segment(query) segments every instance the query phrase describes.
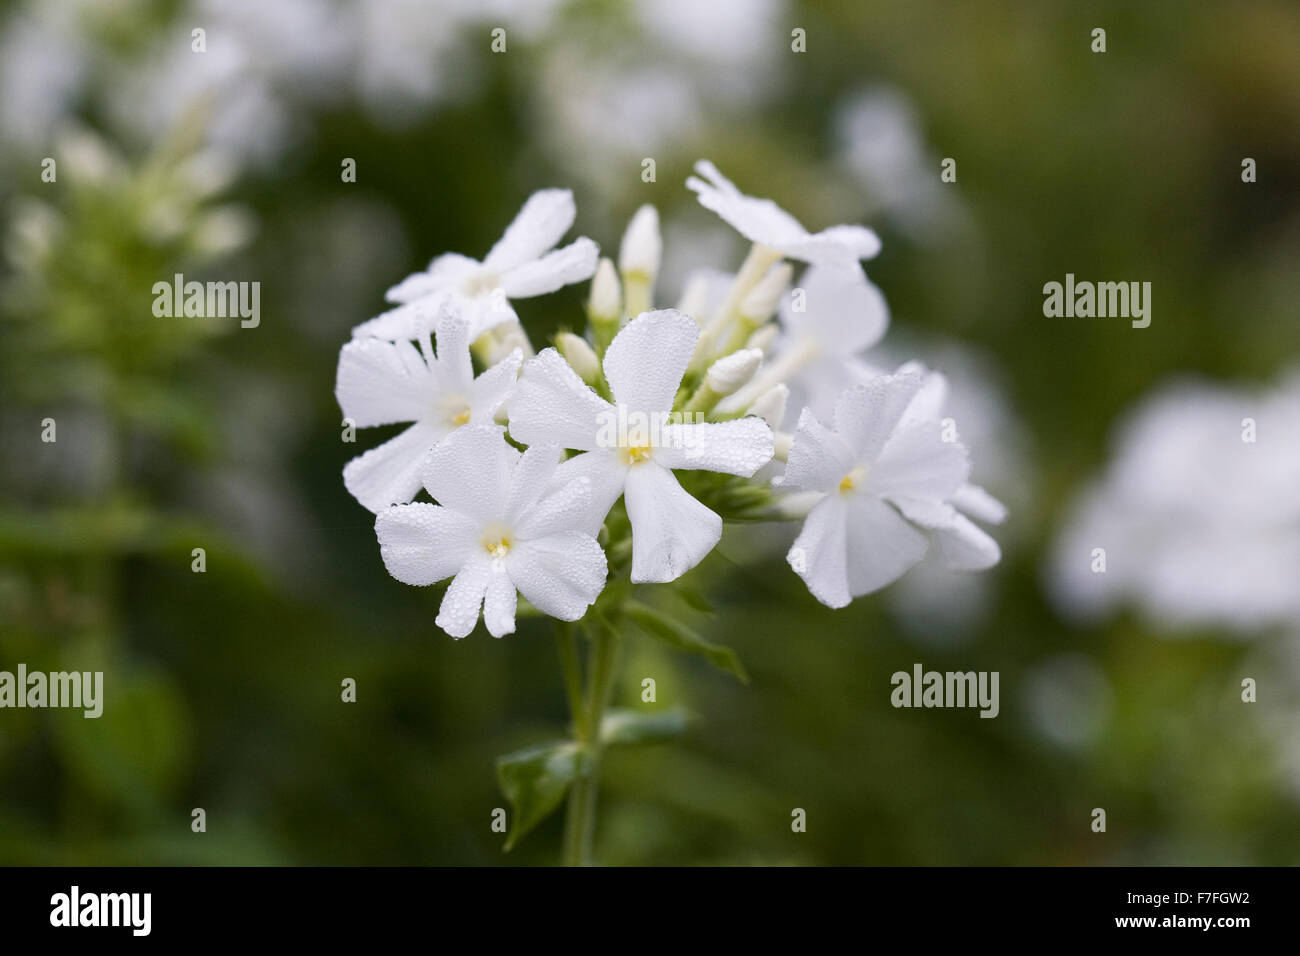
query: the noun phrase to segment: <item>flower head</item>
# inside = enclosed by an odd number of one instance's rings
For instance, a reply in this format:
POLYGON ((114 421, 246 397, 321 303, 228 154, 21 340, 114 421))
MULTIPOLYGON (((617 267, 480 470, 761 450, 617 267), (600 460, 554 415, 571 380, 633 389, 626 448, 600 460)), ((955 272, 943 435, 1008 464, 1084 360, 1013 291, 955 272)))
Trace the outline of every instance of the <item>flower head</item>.
POLYGON ((782 485, 820 494, 787 558, 820 602, 836 608, 889 584, 922 559, 932 541, 946 567, 964 570, 986 569, 1001 559, 997 543, 954 507, 978 490, 966 484, 970 469, 967 450, 957 441, 945 441, 941 422, 933 414, 934 395, 942 393, 942 379, 920 369, 906 367, 895 374, 879 376, 843 392, 834 409, 834 430, 826 428, 808 408, 801 414, 782 485))
POLYGON ((514 631, 518 593, 544 613, 569 622, 581 617, 603 589, 607 570, 605 555, 592 535, 580 529, 590 492, 587 482, 577 479, 548 490, 560 456, 559 447, 535 446, 521 454, 507 443, 502 426, 474 424, 452 433, 429 452, 420 474, 425 487, 438 504, 418 503, 394 506, 377 515, 376 530, 385 567, 395 579, 419 587, 452 577, 435 622, 456 639, 471 633, 481 612, 489 633, 498 638, 514 631))
POLYGON ((576 211, 571 190, 547 189, 534 193, 482 262, 452 252, 436 257, 425 272, 415 273, 387 291, 386 299, 400 305, 353 329, 354 337, 376 337, 389 340, 416 339, 429 327, 439 305, 450 300, 468 320, 470 341, 499 324, 518 320, 509 300, 542 295, 591 277, 596 267, 599 247, 585 236, 558 250, 554 248, 573 223, 576 211))
POLYGON ((375 513, 391 504, 409 502, 420 489, 420 469, 430 448, 454 430, 469 424, 489 423, 514 386, 523 354, 517 349, 475 378, 469 351, 470 332, 465 320, 444 307, 438 324, 436 355, 427 329, 419 337, 419 350, 409 341, 392 342, 376 338, 354 338, 341 349, 337 374, 336 395, 345 418, 360 428, 407 422, 414 423, 399 435, 347 463, 343 471, 345 487, 361 503, 375 513))
POLYGON ((557 483, 585 478, 593 489, 585 527, 594 534, 619 496, 623 496, 632 528, 632 581, 669 582, 696 565, 720 539, 722 518, 684 491, 672 473, 676 469, 699 469, 749 477, 773 456, 773 432, 761 418, 750 418, 714 423, 669 421, 674 401, 700 332, 693 318, 673 309, 645 312, 628 323, 615 337, 604 357, 603 371, 613 397, 612 403, 587 386, 554 349, 546 349, 526 364, 510 408, 510 433, 518 441, 550 443, 582 452, 562 464, 555 475, 557 483))
POLYGON ((708 160, 699 160, 694 168, 704 180, 693 176, 687 179, 687 187, 696 192, 701 204, 718 215, 749 240, 776 250, 786 257, 810 263, 819 263, 854 270, 860 269, 859 260, 873 258, 880 251, 881 243, 873 230, 857 225, 833 226, 813 235, 792 216, 771 200, 745 195, 708 160))

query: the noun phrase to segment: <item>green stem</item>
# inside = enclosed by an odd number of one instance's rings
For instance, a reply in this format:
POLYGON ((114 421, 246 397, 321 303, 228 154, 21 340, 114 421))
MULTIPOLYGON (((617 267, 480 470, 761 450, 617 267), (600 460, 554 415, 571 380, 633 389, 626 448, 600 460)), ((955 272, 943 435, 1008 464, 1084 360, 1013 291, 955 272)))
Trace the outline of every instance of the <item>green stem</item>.
POLYGON ((601 720, 611 691, 616 647, 616 633, 602 618, 592 623, 586 702, 579 707, 574 693, 570 694, 571 707, 575 707, 574 720, 577 741, 583 753, 582 763, 570 793, 566 814, 564 845, 564 863, 570 866, 591 865, 601 746, 599 736, 601 720))

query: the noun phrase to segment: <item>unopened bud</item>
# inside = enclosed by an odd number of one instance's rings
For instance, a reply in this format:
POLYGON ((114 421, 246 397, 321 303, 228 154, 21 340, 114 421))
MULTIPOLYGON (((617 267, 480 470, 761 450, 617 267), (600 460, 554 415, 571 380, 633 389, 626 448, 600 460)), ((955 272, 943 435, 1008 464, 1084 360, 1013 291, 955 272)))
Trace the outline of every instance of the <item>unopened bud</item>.
POLYGON ((592 384, 598 380, 601 374, 601 368, 597 355, 585 339, 571 332, 561 332, 556 336, 555 343, 557 349, 571 367, 585 383, 592 384))
POLYGON ((773 323, 768 323, 761 326, 751 334, 746 343, 746 347, 760 350, 767 353, 779 333, 779 327, 773 323))
POLYGON ((793 275, 793 270, 789 263, 782 262, 772 268, 742 299, 739 309, 740 313, 751 325, 764 322, 772 316, 793 275))
POLYGON ((653 205, 647 204, 640 207, 632 218, 622 239, 619 256, 619 269, 625 279, 630 276, 637 276, 652 284, 659 271, 662 249, 658 213, 653 205))
POLYGON ((593 322, 617 322, 621 315, 622 308, 620 282, 612 262, 607 258, 602 258, 599 262, 591 284, 588 305, 589 316, 593 322))
POLYGON ((710 367, 706 375, 705 384, 718 397, 730 395, 749 381, 762 363, 763 353, 756 349, 742 349, 715 361, 710 367))
POLYGON ((779 384, 766 392, 755 401, 748 410, 746 414, 755 415, 762 418, 772 428, 774 432, 778 430, 785 416, 789 394, 789 388, 783 384, 779 384))

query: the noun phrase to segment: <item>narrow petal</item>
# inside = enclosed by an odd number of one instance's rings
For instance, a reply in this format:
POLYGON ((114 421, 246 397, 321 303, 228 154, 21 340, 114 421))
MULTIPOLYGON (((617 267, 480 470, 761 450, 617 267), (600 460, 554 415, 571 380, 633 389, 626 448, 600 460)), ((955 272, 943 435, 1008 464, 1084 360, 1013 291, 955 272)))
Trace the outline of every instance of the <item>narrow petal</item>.
POLYGON ((391 341, 414 340, 433 329, 436 323, 440 305, 448 294, 444 291, 398 306, 354 327, 351 334, 353 338, 376 338, 391 341))
POLYGON ((391 505, 409 502, 420 489, 422 464, 427 454, 445 434, 445 429, 434 421, 425 421, 417 423, 383 444, 348 462, 343 471, 345 488, 365 507, 376 513, 391 505))
POLYGON ((747 417, 719 423, 690 423, 669 425, 663 429, 663 443, 655 450, 654 461, 673 469, 707 470, 748 477, 772 459, 774 439, 771 429, 761 418, 747 417))
POLYGON ((511 475, 521 454, 508 444, 504 436, 504 427, 493 425, 467 425, 453 431, 433 448, 425 459, 421 477, 427 491, 439 503, 484 523, 501 520, 504 515, 509 492, 511 475))
POLYGON ((385 300, 396 303, 408 303, 449 288, 469 277, 480 265, 477 261, 463 255, 448 253, 435 258, 426 271, 412 274, 385 292, 385 300))
POLYGON ((923 558, 929 544, 926 535, 912 526, 890 505, 869 495, 850 495, 847 502, 847 576, 851 594, 856 598, 875 591, 893 582, 923 558))
MULTIPOLYGON (((570 526, 594 536, 599 530, 613 505, 623 493, 629 470, 616 456, 602 449, 576 455, 561 463, 551 481, 550 490, 585 483, 589 493, 581 499, 581 513, 573 517, 570 526)), ((544 520, 548 520, 559 502, 548 501, 548 509, 529 519, 537 524, 534 533, 541 534, 544 520)))
POLYGON ((374 338, 349 340, 340 351, 335 393, 344 416, 352 420, 357 427, 370 427, 418 420, 428 413, 436 391, 435 379, 421 358, 415 353, 416 364, 412 366, 406 353, 415 351, 409 342, 394 343, 374 338))
POLYGON ((852 598, 848 582, 847 531, 846 519, 847 507, 842 496, 831 494, 811 509, 798 536, 787 554, 787 560, 793 570, 803 579, 809 590, 818 601, 832 608, 840 608, 849 604, 852 598))
POLYGON ((511 476, 511 483, 504 514, 505 522, 513 527, 544 495, 560 461, 562 450, 554 445, 532 445, 524 452, 516 464, 511 476))
POLYGON ((605 554, 593 537, 574 531, 570 531, 518 543, 504 560, 515 587, 534 606, 544 613, 562 620, 577 620, 596 599, 604 587, 607 571, 605 554))
POLYGON ((902 513, 910 520, 932 532, 942 563, 951 570, 969 571, 984 570, 998 564, 1001 556, 1000 549, 996 541, 948 503, 929 499, 900 499, 897 504, 902 513))
POLYGON ((487 554, 481 552, 469 559, 455 575, 444 596, 434 623, 454 638, 463 638, 472 632, 478 620, 479 614, 492 571, 487 554))
POLYGON ((516 630, 517 591, 504 562, 500 562, 500 567, 493 566, 486 585, 483 607, 484 622, 490 634, 497 639, 516 630))
POLYGON ((633 556, 630 577, 633 582, 667 582, 676 579, 699 563, 721 539, 722 518, 685 492, 669 470, 650 460, 630 469, 624 491, 625 503, 633 534, 633 556))
POLYGON ((498 287, 490 292, 472 297, 456 296, 455 300, 469 324, 469 340, 473 342, 485 333, 511 322, 518 323, 518 315, 508 300, 504 289, 498 287))
POLYGON ((943 426, 937 420, 916 424, 903 428, 890 438, 871 469, 867 485, 871 493, 886 498, 901 496, 942 500, 950 498, 967 479, 970 473, 969 457, 965 447, 958 442, 945 442, 942 437, 943 426))
POLYGON ((855 466, 853 452, 843 439, 820 423, 808 408, 801 412, 785 470, 784 485, 812 491, 835 491, 843 479, 855 466))
POLYGON ((787 294, 782 301, 780 315, 782 325, 800 339, 809 339, 816 342, 821 355, 852 356, 878 343, 888 327, 889 313, 885 300, 879 289, 867 279, 860 269, 844 270, 822 265, 812 265, 801 278, 797 286, 803 290, 803 311, 795 312, 793 293, 787 294))
POLYGON ((855 462, 870 463, 875 460, 897 427, 904 413, 924 382, 922 375, 910 373, 902 373, 874 378, 845 392, 835 404, 835 430, 852 450, 855 462))
POLYGON ((643 313, 630 321, 615 337, 606 353, 603 365, 615 402, 637 412, 662 412, 670 410, 677 390, 693 353, 700 328, 692 318, 673 308, 643 313))
POLYGON ((470 391, 471 422, 487 424, 492 422, 498 409, 510 396, 515 386, 523 360, 523 352, 516 347, 503 359, 480 374, 473 382, 470 391))
POLYGON ((518 265, 501 276, 501 287, 509 298, 525 298, 553 292, 565 286, 589 279, 595 272, 599 256, 599 249, 596 243, 589 238, 581 237, 569 245, 537 259, 518 265))
POLYGON ((390 507, 377 515, 375 527, 385 568, 397 581, 416 586, 425 586, 454 575, 470 556, 475 543, 475 523, 467 517, 443 507, 427 503, 415 503, 390 507))
POLYGON ((469 321, 449 302, 444 302, 440 308, 436 326, 436 362, 438 378, 443 390, 465 396, 469 395, 474 376, 469 348, 470 336, 469 321))
POLYGON ((1007 509, 1004 504, 981 487, 970 483, 964 483, 951 497, 951 502, 957 509, 974 518, 993 524, 1001 524, 1007 516, 1007 509))
POLYGON ((493 272, 502 272, 539 257, 554 247, 573 224, 577 212, 572 192, 566 189, 543 189, 532 194, 484 260, 484 265, 493 272))
POLYGON ((525 364, 510 403, 510 434, 524 444, 555 444, 569 449, 589 450, 597 447, 596 441, 602 415, 614 414, 613 407, 582 381, 554 348, 547 348, 525 364))

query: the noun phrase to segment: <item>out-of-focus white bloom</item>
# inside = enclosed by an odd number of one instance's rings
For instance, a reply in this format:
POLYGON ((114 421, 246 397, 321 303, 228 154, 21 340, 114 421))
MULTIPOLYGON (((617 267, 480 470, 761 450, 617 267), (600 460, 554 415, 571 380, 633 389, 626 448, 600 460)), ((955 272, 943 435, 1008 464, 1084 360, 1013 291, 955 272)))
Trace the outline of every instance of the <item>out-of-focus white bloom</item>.
POLYGON ((880 373, 858 356, 883 337, 890 317, 882 294, 859 270, 848 271, 816 265, 806 270, 797 287, 783 298, 780 308, 781 333, 773 348, 774 358, 754 379, 749 386, 719 404, 719 412, 738 413, 750 406, 759 396, 778 384, 789 384, 798 407, 810 407, 819 417, 828 417, 836 399, 843 391, 880 373))
POLYGON ((863 188, 868 204, 866 214, 889 216, 909 234, 920 239, 931 239, 964 219, 955 186, 940 181, 940 158, 927 148, 916 111, 904 93, 891 88, 877 88, 858 93, 840 107, 836 116, 839 162, 863 188))
POLYGON ((1174 630, 1213 625, 1245 634, 1273 625, 1295 625, 1300 619, 1300 400, 1300 375, 1294 375, 1281 387, 1266 394, 1183 380, 1160 387, 1126 415, 1119 429, 1113 458, 1105 474, 1086 487, 1075 502, 1055 545, 1050 586, 1065 612, 1086 619, 1103 616, 1123 604, 1133 604, 1158 625, 1174 630))
POLYGON ((881 242, 872 230, 859 225, 841 225, 828 228, 816 234, 810 233, 792 216, 770 200, 745 195, 708 160, 699 160, 694 167, 703 179, 694 176, 687 178, 687 186, 697 193, 701 205, 716 213, 747 239, 776 250, 788 258, 857 271, 859 260, 873 258, 880 250, 881 242))
POLYGON ((397 436, 347 463, 343 472, 345 487, 368 509, 377 512, 392 504, 409 502, 419 490, 421 469, 428 449, 453 431, 467 424, 489 423, 514 386, 523 356, 518 349, 474 378, 466 320, 444 309, 438 323, 436 356, 427 330, 419 339, 419 350, 409 341, 392 342, 375 338, 353 339, 342 347, 337 374, 336 395, 345 418, 360 428, 407 422, 414 424, 397 436))
POLYGON ((604 553, 592 535, 579 529, 590 489, 583 480, 574 480, 547 491, 561 453, 557 447, 534 446, 522 454, 509 445, 500 426, 475 425, 457 430, 429 451, 420 473, 425 488, 438 504, 418 503, 395 506, 377 514, 376 529, 385 566, 395 579, 419 587, 452 577, 435 622, 455 639, 471 633, 481 612, 489 633, 498 638, 514 631, 518 593, 544 613, 563 620, 577 620, 596 599, 604 585, 607 569, 604 553))
POLYGON ((687 493, 672 474, 674 469, 701 469, 749 477, 772 457, 772 432, 759 417, 719 423, 669 423, 669 413, 700 331, 692 318, 672 309, 644 313, 625 325, 605 353, 603 368, 615 402, 610 404, 585 385, 556 351, 549 348, 527 363, 510 406, 510 434, 519 442, 555 444, 582 452, 562 464, 556 475, 557 483, 587 477, 593 492, 585 527, 594 534, 617 499, 623 494, 633 533, 631 579, 635 582, 667 582, 695 566, 720 540, 722 519, 687 493))
POLYGON ((892 375, 879 376, 844 393, 835 407, 834 430, 826 428, 808 409, 803 412, 789 455, 782 487, 823 493, 823 497, 811 510, 787 558, 814 596, 829 607, 840 607, 895 580, 924 556, 931 541, 949 568, 978 571, 995 565, 1001 556, 997 543, 954 507, 970 472, 968 453, 958 441, 944 441, 941 422, 929 416, 924 389, 933 376, 905 368, 892 375))
POLYGON ((535 192, 482 262, 452 252, 436 257, 425 272, 415 273, 387 291, 386 298, 401 305, 353 329, 354 337, 369 336, 390 340, 415 339, 430 327, 439 305, 450 300, 467 319, 471 341, 495 325, 518 319, 508 299, 543 295, 591 277, 597 268, 598 246, 585 236, 562 248, 554 248, 574 222, 576 210, 571 190, 548 189, 535 192))

